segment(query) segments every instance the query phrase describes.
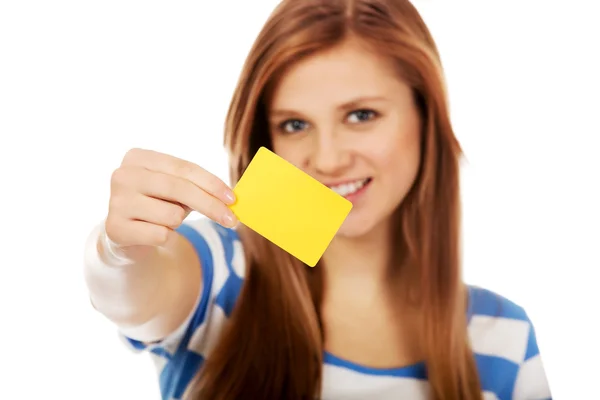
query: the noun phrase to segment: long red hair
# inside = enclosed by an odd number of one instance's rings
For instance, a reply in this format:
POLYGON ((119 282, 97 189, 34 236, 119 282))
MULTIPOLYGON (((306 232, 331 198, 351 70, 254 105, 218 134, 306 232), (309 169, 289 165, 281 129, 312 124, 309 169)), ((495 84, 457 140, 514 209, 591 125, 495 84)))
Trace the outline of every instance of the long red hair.
MULTIPOLYGON (((284 0, 273 12, 250 51, 233 97, 226 122, 225 143, 230 153, 232 182, 237 182, 260 145, 270 147, 266 113, 269 90, 295 61, 336 45, 351 36, 369 45, 396 63, 399 76, 412 86, 423 120, 421 166, 413 187, 396 212, 397 221, 395 255, 399 263, 412 266, 416 296, 423 320, 420 330, 428 378, 435 400, 481 400, 481 390, 474 358, 468 341, 466 310, 467 300, 460 267, 459 163, 461 151, 451 125, 440 58, 432 36, 418 12, 408 0, 284 0)), ((218 343, 194 381, 187 395, 191 400, 274 399, 296 400, 318 398, 320 394, 324 336, 320 316, 321 297, 323 288, 320 267, 310 269, 254 232, 241 226, 240 231, 247 258, 246 278, 238 302, 218 343)))

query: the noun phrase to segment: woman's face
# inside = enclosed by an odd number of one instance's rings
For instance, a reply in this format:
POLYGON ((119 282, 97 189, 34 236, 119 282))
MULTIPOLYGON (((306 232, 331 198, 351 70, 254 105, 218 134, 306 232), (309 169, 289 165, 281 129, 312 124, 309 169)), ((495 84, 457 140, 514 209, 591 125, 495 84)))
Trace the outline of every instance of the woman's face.
POLYGON ((419 167, 421 122, 410 87, 402 81, 390 62, 368 50, 355 41, 347 41, 342 45, 301 60, 286 72, 275 89, 268 111, 273 151, 352 202, 353 208, 337 235, 356 238, 368 234, 376 227, 386 224, 413 184, 419 167))

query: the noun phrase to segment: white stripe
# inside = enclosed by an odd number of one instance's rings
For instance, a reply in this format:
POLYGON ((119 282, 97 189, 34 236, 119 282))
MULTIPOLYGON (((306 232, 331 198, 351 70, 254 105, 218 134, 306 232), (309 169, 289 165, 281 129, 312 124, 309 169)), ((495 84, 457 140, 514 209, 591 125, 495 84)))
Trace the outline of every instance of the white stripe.
POLYGON ((492 392, 486 391, 482 393, 483 395, 483 400, 499 400, 499 398, 492 392))
POLYGON ((188 349, 202 355, 205 359, 210 353, 217 343, 222 333, 224 325, 227 320, 227 318, 223 310, 218 305, 211 303, 207 312, 207 317, 204 321, 194 332, 190 340, 188 347, 188 349))
MULTIPOLYGON (((362 400, 366 399, 389 400, 397 400, 400 398, 404 398, 412 400, 430 400, 430 385, 426 381, 413 378, 407 378, 391 376, 383 376, 363 374, 347 368, 325 364, 323 371, 323 375, 322 400, 362 400)), ((498 397, 492 392, 486 391, 482 392, 483 400, 498 400, 498 397)))
POLYGON ((161 373, 168 361, 165 357, 161 356, 159 356, 153 353, 149 353, 154 364, 157 372, 160 376, 161 373))
POLYGON ((237 276, 243 279, 245 276, 246 269, 245 260, 245 256, 242 244, 239 240, 235 240, 233 245, 233 249, 234 253, 232 263, 233 268, 237 276))
POLYGON ((548 382, 540 355, 539 354, 524 362, 521 366, 517 377, 513 394, 513 400, 538 400, 551 398, 551 395, 548 382))
POLYGON ((323 371, 323 375, 322 400, 336 400, 340 399, 349 400, 363 400, 367 399, 388 400, 397 400, 399 397, 414 400, 429 400, 430 390, 429 384, 425 381, 412 378, 406 378, 390 376, 367 375, 346 368, 325 364, 323 371))
POLYGON ((530 327, 529 322, 505 318, 476 315, 472 317, 468 329, 473 351, 480 354, 498 357, 506 359, 515 363, 520 364, 524 358, 527 346, 530 327))

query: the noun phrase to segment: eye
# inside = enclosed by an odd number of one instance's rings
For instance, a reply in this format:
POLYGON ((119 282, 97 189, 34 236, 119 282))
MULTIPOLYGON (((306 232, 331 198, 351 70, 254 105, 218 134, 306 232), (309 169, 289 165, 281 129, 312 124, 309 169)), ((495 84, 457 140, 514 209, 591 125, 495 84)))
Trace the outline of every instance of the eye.
POLYGON ((375 118, 377 114, 375 111, 367 109, 361 109, 363 110, 358 110, 351 112, 348 116, 348 122, 353 124, 358 123, 366 122, 371 120, 375 118))
POLYGON ((285 121, 279 125, 280 130, 285 133, 294 133, 306 129, 308 124, 305 121, 292 119, 293 120, 289 120, 285 121))

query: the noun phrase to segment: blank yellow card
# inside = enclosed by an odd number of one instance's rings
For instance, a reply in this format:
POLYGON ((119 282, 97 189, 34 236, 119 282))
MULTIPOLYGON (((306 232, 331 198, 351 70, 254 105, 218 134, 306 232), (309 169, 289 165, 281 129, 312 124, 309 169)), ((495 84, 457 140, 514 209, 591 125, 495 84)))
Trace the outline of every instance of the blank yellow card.
POLYGON ((314 267, 325 251, 352 208, 352 203, 268 149, 261 147, 234 188, 237 200, 230 208, 242 223, 308 265, 314 267))

